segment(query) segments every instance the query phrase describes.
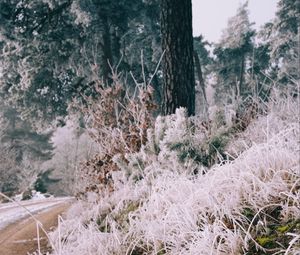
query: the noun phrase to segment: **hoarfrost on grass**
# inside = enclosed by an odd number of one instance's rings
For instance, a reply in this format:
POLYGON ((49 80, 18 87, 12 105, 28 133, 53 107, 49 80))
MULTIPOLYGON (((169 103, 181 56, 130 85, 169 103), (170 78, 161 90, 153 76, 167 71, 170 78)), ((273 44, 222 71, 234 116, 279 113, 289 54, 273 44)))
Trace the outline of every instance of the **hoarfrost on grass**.
MULTIPOLYGON (((246 147, 240 150, 236 159, 215 165, 204 174, 195 175, 187 169, 193 165, 182 164, 177 158, 176 152, 170 150, 170 144, 184 141, 195 143, 195 137, 189 136, 188 119, 181 109, 174 116, 163 118, 159 117, 156 122, 156 128, 150 132, 152 139, 140 152, 126 156, 130 162, 140 158, 143 165, 138 167, 134 164, 125 166, 119 162, 120 167, 131 167, 131 173, 117 172, 113 174, 115 188, 113 192, 105 194, 101 198, 75 204, 69 212, 69 217, 52 236, 56 237, 57 247, 61 247, 60 254, 134 254, 217 254, 243 254, 248 250, 268 251, 263 241, 268 229, 268 221, 276 221, 279 227, 290 222, 300 222, 300 209, 299 130, 296 101, 288 105, 282 101, 270 102, 268 115, 262 115, 247 128, 244 133, 239 134, 235 142, 242 142, 247 135, 246 147), (131 178, 134 166, 141 178, 131 178), (64 241, 60 243, 58 232, 64 241), (277 211, 279 216, 274 215, 277 211)), ((281 235, 289 240, 288 247, 273 251, 282 254, 296 254, 300 253, 299 228, 294 228, 295 233, 285 232, 281 235)), ((237 149, 236 143, 229 143, 227 150, 237 149)))

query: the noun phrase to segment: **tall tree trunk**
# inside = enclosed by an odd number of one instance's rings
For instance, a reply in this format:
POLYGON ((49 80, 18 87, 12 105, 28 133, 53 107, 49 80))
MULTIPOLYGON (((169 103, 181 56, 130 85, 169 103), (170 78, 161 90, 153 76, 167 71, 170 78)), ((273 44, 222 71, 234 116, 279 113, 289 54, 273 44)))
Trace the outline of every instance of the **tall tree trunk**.
POLYGON ((244 91, 243 84, 244 79, 245 65, 245 55, 243 55, 241 61, 240 71, 240 75, 238 84, 239 88, 239 96, 241 96, 242 95, 244 91))
POLYGON ((201 88, 201 92, 202 91, 205 102, 207 105, 207 98, 205 88, 205 84, 202 71, 200 59, 196 51, 193 52, 194 56, 195 66, 198 76, 199 84, 201 88))
POLYGON ((204 120, 208 120, 208 104, 205 87, 205 82, 203 76, 201 64, 200 59, 196 51, 193 52, 194 56, 194 60, 195 66, 198 76, 199 83, 201 90, 202 94, 201 92, 202 97, 200 101, 200 107, 202 107, 202 109, 200 112, 204 120))
POLYGON ((113 65, 112 60, 113 62, 112 51, 112 47, 110 31, 110 26, 108 20, 109 19, 105 16, 103 16, 102 19, 103 31, 104 29, 103 36, 103 40, 102 45, 101 43, 103 53, 102 58, 102 70, 103 78, 104 82, 110 84, 111 82, 111 76, 110 78, 111 73, 111 69, 110 65, 113 65))
POLYGON ((114 31, 112 35, 112 56, 113 54, 112 58, 114 59, 115 63, 115 64, 119 62, 121 58, 121 46, 120 37, 117 31, 114 31))
POLYGON ((163 66, 164 85, 163 92, 163 113, 166 115, 174 113, 177 107, 186 107, 189 115, 194 115, 195 111, 195 81, 194 74, 193 51, 192 22, 192 7, 191 0, 161 0, 161 22, 162 44, 162 50, 164 51, 163 66))

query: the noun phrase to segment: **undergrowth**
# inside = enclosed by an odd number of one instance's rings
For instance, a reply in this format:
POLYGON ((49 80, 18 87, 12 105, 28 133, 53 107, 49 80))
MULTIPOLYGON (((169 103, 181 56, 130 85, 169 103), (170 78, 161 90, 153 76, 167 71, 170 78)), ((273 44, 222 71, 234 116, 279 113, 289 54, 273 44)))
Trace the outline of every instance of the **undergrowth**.
POLYGON ((98 152, 95 157, 82 164, 81 169, 81 179, 79 180, 81 191, 77 194, 84 197, 87 192, 94 192, 98 193, 108 189, 113 190, 112 173, 119 169, 113 160, 114 155, 119 155, 123 158, 126 153, 131 153, 139 151, 142 145, 146 143, 147 139, 146 134, 148 128, 150 128, 153 122, 153 113, 156 108, 152 98, 153 91, 152 86, 138 85, 134 93, 130 95, 123 84, 121 83, 118 74, 113 74, 113 84, 109 87, 103 87, 100 82, 97 83, 96 90, 99 96, 95 99, 87 97, 84 105, 75 102, 74 106, 80 110, 85 117, 85 124, 88 128, 89 133, 98 146, 98 152))
POLYGON ((109 173, 111 180, 109 189, 98 192, 87 192, 86 199, 75 204, 68 213, 68 217, 51 236, 57 251, 54 255, 115 254, 155 255, 170 254, 222 254, 226 255, 249 254, 280 254, 291 255, 300 254, 300 186, 299 143, 300 139, 298 98, 276 96, 264 105, 264 111, 255 116, 242 128, 237 127, 238 122, 212 129, 205 125, 195 117, 188 119, 184 109, 178 109, 174 115, 163 117, 157 117, 155 122, 145 130, 143 141, 138 148, 110 154, 110 160, 115 168, 109 173))

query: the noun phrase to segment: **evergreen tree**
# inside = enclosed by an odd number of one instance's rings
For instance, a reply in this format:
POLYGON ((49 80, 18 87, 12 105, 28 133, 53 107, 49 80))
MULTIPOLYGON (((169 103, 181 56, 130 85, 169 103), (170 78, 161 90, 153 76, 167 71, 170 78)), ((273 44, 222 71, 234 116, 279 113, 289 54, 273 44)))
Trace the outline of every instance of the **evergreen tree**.
POLYGON ((246 63, 253 51, 253 41, 254 31, 251 27, 252 25, 249 20, 248 9, 248 1, 237 9, 237 14, 228 20, 228 25, 224 31, 220 42, 216 46, 214 53, 217 58, 217 63, 216 70, 218 77, 218 86, 216 89, 216 94, 217 98, 222 98, 234 94, 235 98, 238 98, 242 95, 244 95, 250 90, 245 83, 246 63))
POLYGON ((154 71, 153 63, 158 61, 158 54, 155 48, 159 42, 158 33, 158 3, 154 1, 146 2, 141 0, 125 1, 51 0, 12 0, 14 1, 4 0, 0 2, 0 55, 1 69, 0 93, 7 103, 15 105, 22 114, 22 118, 51 121, 57 117, 66 115, 69 103, 75 98, 80 100, 83 96, 95 96, 94 83, 96 79, 103 79, 103 84, 109 84, 111 80, 111 67, 119 66, 120 70, 141 72, 141 68, 137 71, 137 59, 140 64, 140 52, 144 49, 146 76, 154 71))
MULTIPOLYGON (((0 191, 5 193, 8 195, 10 195, 18 189, 19 178, 21 170, 16 161, 16 159, 14 151, 7 148, 4 144, 0 142, 0 191)), ((1 140, 4 135, 5 131, 5 127, 3 121, 3 119, 0 115, 0 138, 1 140)))
POLYGON ((79 51, 78 43, 80 39, 80 28, 73 25, 75 19, 70 15, 71 1, 53 1, 48 5, 46 1, 24 1, 16 0, 10 1, 4 0, 0 3, 1 53, 2 78, 0 82, 0 92, 7 104, 13 105, 18 108, 18 111, 22 111, 22 118, 33 118, 36 120, 42 119, 50 121, 57 116, 66 114, 67 104, 74 94, 77 94, 80 89, 75 78, 75 71, 70 66, 71 57, 79 51))
POLYGON ((38 174, 37 179, 34 184, 34 189, 39 192, 44 193, 48 192, 48 190, 49 186, 55 184, 53 183, 57 183, 61 180, 59 179, 53 178, 51 177, 51 173, 52 173, 54 169, 49 169, 43 172, 38 174))
POLYGON ((42 172, 41 165, 44 162, 51 159, 53 147, 50 140, 52 134, 51 132, 45 133, 38 133, 32 129, 31 125, 27 122, 22 120, 15 109, 11 107, 2 107, 1 124, 0 148, 2 156, 0 160, 1 169, 0 174, 3 184, 2 190, 11 192, 22 191, 32 185, 33 185, 38 175, 42 172), (9 155, 9 158, 3 157, 3 155, 9 155))
POLYGON ((277 78, 282 84, 291 83, 296 83, 300 78, 300 5, 300 1, 290 0, 279 0, 277 7, 276 16, 273 21, 265 25, 264 29, 261 33, 265 43, 269 45, 272 68, 277 71, 277 78))

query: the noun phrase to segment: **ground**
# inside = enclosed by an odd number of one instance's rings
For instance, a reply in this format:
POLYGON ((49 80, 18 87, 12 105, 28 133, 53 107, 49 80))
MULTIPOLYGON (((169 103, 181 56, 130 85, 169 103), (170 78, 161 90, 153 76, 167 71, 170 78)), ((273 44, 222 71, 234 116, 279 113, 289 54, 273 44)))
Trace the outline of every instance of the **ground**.
MULTIPOLYGON (((62 215, 67 210, 70 205, 70 200, 56 200, 55 202, 51 201, 46 201, 34 202, 34 205, 27 203, 27 207, 34 206, 39 209, 42 204, 47 209, 40 209, 34 212, 35 219, 28 215, 22 217, 14 222, 11 222, 0 230, 0 255, 26 255, 28 252, 31 253, 35 252, 38 248, 36 220, 40 221, 44 229, 48 232, 54 229, 57 225, 58 219, 58 215, 62 215)), ((39 231, 40 239, 40 245, 42 254, 45 254, 49 249, 48 244, 48 240, 44 232, 41 230, 39 231)), ((16 207, 17 206, 2 205, 4 206, 0 206, 0 215, 11 213, 16 210, 20 210, 20 206, 16 207)))

